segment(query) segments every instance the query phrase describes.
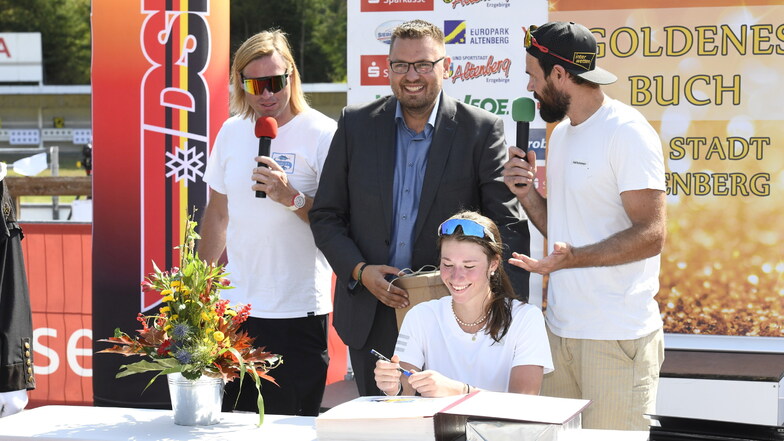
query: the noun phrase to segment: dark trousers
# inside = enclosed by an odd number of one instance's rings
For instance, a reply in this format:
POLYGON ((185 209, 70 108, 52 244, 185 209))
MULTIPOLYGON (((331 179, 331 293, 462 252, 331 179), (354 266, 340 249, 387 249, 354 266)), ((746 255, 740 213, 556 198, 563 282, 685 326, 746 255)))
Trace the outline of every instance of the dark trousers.
POLYGON ((360 348, 349 347, 349 353, 354 376, 360 396, 383 395, 376 385, 373 371, 377 358, 370 354, 370 350, 375 349, 390 359, 393 355, 398 334, 395 310, 379 302, 377 306, 372 328, 364 346, 360 348))
MULTIPOLYGON (((255 338, 254 347, 264 347, 267 352, 281 355, 284 363, 267 373, 277 380, 279 387, 263 379, 261 381, 261 389, 264 402, 265 414, 318 416, 325 388, 327 371, 329 360, 327 344, 327 314, 302 318, 286 319, 273 319, 249 318, 242 328, 255 338)), ((229 412, 233 409, 245 411, 257 411, 257 392, 253 380, 247 374, 244 378, 241 392, 238 379, 226 384, 223 403, 223 411, 229 412), (234 407, 239 392, 239 400, 234 407)))

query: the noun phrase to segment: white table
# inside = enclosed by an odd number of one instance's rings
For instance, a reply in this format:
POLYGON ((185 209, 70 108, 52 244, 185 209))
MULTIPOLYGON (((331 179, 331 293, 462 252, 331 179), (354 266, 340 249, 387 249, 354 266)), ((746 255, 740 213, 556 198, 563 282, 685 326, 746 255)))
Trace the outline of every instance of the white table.
MULTIPOLYGON (((174 425, 172 411, 126 408, 71 406, 56 406, 52 405, 24 411, 9 417, 0 418, 0 441, 43 440, 113 441, 124 440, 143 441, 252 440, 317 441, 314 417, 266 415, 263 427, 257 427, 258 415, 247 413, 223 413, 221 423, 216 425, 192 427, 174 425)), ((595 430, 576 430, 562 434, 563 441, 644 441, 648 439, 648 432, 630 432, 595 430)))
POLYGON ((70 406, 43 406, 0 419, 0 440, 24 440, 33 439, 56 440, 102 441, 129 440, 137 441, 240 440, 257 440, 316 441, 314 417, 300 417, 277 415, 266 415, 263 427, 257 427, 258 415, 249 413, 223 413, 221 423, 210 426, 181 426, 173 424, 173 414, 171 410, 158 410, 123 408, 70 406))

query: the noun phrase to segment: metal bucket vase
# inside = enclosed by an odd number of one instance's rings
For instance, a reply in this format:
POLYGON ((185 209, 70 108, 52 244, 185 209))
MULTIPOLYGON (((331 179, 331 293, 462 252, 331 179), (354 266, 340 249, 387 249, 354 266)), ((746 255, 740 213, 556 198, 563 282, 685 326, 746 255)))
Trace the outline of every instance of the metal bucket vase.
POLYGON ((203 426, 217 424, 220 420, 224 384, 222 378, 215 378, 203 375, 198 380, 188 380, 179 373, 167 374, 172 407, 174 414, 174 424, 188 426, 203 426))

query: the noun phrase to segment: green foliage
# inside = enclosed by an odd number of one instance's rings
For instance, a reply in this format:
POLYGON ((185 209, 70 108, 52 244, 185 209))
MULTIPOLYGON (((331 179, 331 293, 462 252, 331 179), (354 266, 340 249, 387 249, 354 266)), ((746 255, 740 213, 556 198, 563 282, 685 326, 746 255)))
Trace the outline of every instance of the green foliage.
POLYGON ((230 36, 232 53, 248 38, 256 33, 276 27, 287 33, 296 61, 304 82, 308 83, 325 82, 346 82, 346 18, 347 8, 345 0, 297 0, 281 1, 259 0, 232 0, 230 12, 231 18, 230 36))
POLYGON ((0 32, 40 32, 42 36, 42 50, 44 69, 44 84, 90 84, 90 74, 91 43, 90 36, 90 0, 0 0, 0 32))
MULTIPOLYGON (((230 38, 232 55, 242 42, 255 33, 276 27, 287 33, 304 82, 346 82, 346 33, 347 5, 345 0, 294 0, 282 1, 260 0, 230 0, 230 38)), ((41 32, 44 67, 44 83, 52 85, 59 84, 89 84, 91 55, 90 0, 0 0, 0 32, 41 32)))

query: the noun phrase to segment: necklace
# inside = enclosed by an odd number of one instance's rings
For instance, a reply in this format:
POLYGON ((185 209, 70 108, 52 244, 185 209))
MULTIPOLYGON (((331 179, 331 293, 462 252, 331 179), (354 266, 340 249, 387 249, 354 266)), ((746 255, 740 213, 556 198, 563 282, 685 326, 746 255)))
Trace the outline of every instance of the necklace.
MULTIPOLYGON (((465 327, 471 327, 476 326, 484 322, 487 317, 489 313, 489 310, 485 312, 485 314, 479 318, 479 319, 472 323, 467 323, 462 321, 457 315, 454 309, 454 303, 452 303, 452 307, 453 315, 456 321, 461 325, 465 327)), ((475 332, 474 335, 474 339, 475 341, 476 334, 475 332)))

